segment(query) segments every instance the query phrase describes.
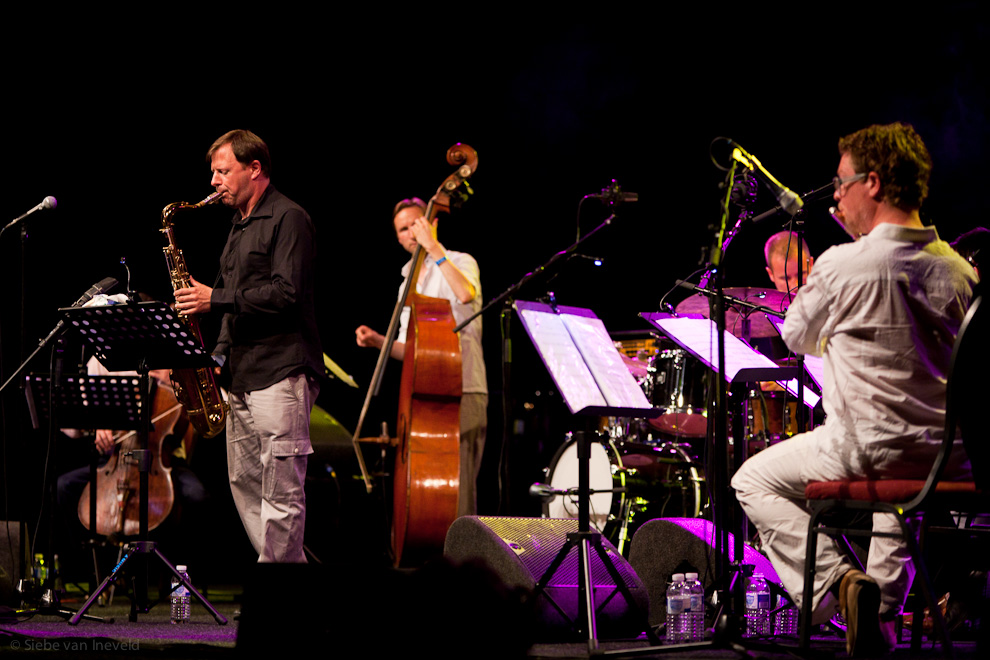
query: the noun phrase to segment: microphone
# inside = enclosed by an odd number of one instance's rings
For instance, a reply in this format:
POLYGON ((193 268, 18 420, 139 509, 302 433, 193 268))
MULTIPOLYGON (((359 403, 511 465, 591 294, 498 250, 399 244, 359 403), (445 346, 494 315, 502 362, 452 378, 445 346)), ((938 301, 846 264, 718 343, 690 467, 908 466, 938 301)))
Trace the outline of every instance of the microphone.
POLYGON ((578 253, 571 253, 568 258, 579 258, 591 261, 596 266, 603 266, 604 262, 604 259, 600 257, 578 253))
POLYGON ((732 159, 742 164, 754 173, 772 192, 783 210, 792 216, 804 206, 803 200, 795 193, 782 184, 765 169, 757 158, 738 145, 734 145, 732 153, 732 159))
MULTIPOLYGON (((116 288, 119 284, 115 278, 107 277, 93 285, 70 307, 75 308, 83 306, 95 296, 101 294, 108 293, 116 288)), ((62 332, 65 327, 65 320, 62 318, 48 336, 39 342, 39 349, 44 346, 54 337, 62 332)))
POLYGON ((4 230, 8 229, 37 211, 56 208, 57 204, 56 198, 52 196, 47 196, 43 201, 28 211, 7 224, 3 229, 4 230))
POLYGON ((80 307, 84 305, 97 295, 108 293, 118 287, 119 283, 114 277, 107 277, 90 287, 71 307, 80 307))
POLYGON ((556 489, 549 485, 536 482, 531 485, 529 489, 529 496, 540 499, 544 503, 552 501, 558 494, 563 494, 567 493, 567 490, 556 489))
POLYGON ((617 182, 613 179, 610 185, 602 189, 601 193, 586 195, 585 198, 599 199, 608 204, 615 205, 624 202, 638 202, 638 194, 631 192, 623 192, 617 182))

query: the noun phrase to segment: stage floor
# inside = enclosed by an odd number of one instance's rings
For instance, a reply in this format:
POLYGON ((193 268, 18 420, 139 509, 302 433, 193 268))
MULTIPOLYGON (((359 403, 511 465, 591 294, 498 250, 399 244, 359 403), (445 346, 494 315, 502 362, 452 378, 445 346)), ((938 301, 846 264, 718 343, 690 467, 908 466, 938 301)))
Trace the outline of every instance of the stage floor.
MULTIPOLYGON (((191 622, 181 625, 170 624, 168 603, 160 603, 130 622, 130 599, 118 591, 111 606, 92 606, 86 614, 104 618, 105 622, 85 620, 74 626, 52 613, 0 617, 0 650, 90 658, 126 655, 130 658, 208 658, 297 651, 318 645, 322 651, 344 657, 388 658, 421 655, 433 658, 505 658, 548 659, 600 657, 715 659, 751 656, 773 660, 796 657, 796 639, 778 638, 747 647, 656 648, 645 639, 599 639, 597 651, 592 654, 586 641, 570 640, 539 641, 539 634, 525 641, 517 628, 509 629, 507 620, 486 618, 487 607, 477 608, 478 617, 448 617, 446 610, 435 617, 410 612, 403 622, 403 607, 390 600, 391 594, 380 591, 376 597, 359 597, 326 589, 312 592, 310 602, 266 602, 262 608, 245 599, 242 585, 213 587, 203 594, 228 623, 220 625, 206 608, 194 602, 191 622)), ((834 634, 815 635, 812 644, 815 658, 845 658, 844 639, 834 634)), ((889 658, 942 658, 942 650, 927 643, 920 654, 911 654, 908 635, 889 658)), ((71 585, 61 605, 76 612, 84 603, 84 594, 71 585)), ((957 641, 955 658, 984 657, 973 642, 957 641)), ((399 603, 410 603, 411 592, 401 587, 399 603)), ((470 612, 476 604, 462 600, 460 610, 470 612)), ((272 590, 262 589, 265 595, 278 591, 276 584, 272 590)), ((428 605, 435 602, 432 596, 424 598, 428 605)))

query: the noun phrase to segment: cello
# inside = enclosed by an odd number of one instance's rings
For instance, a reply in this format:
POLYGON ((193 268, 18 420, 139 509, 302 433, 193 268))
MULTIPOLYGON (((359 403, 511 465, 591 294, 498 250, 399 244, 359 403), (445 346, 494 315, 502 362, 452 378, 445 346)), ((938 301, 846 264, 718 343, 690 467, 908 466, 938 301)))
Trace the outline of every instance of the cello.
MULTIPOLYGON (((116 438, 112 456, 97 472, 96 495, 96 533, 103 536, 134 536, 139 534, 140 503, 139 492, 140 472, 136 463, 129 458, 130 452, 138 446, 138 433, 131 431, 116 438)), ((152 378, 153 389, 152 410, 153 428, 149 431, 147 445, 151 457, 148 475, 148 530, 154 529, 169 516, 174 504, 174 490, 170 468, 166 467, 162 459, 162 440, 172 434, 182 437, 193 430, 169 383, 152 378)), ((91 484, 87 483, 82 492, 77 510, 80 521, 86 529, 91 529, 90 498, 91 484)))
MULTIPOLYGON (((426 255, 421 246, 417 246, 408 278, 397 302, 353 438, 358 460, 368 492, 373 489, 359 444, 360 431, 372 397, 376 393, 398 329, 403 308, 410 307, 400 388, 395 447, 391 540, 394 566, 415 565, 441 552, 447 530, 457 515, 460 474, 460 408, 462 372, 459 338, 453 331, 455 323, 448 300, 423 296, 415 291, 426 255)), ((477 168, 477 152, 469 146, 457 143, 447 151, 447 161, 458 168, 445 179, 429 202, 424 217, 432 224, 440 211, 449 213, 451 205, 458 205, 472 192, 459 190, 477 168)))

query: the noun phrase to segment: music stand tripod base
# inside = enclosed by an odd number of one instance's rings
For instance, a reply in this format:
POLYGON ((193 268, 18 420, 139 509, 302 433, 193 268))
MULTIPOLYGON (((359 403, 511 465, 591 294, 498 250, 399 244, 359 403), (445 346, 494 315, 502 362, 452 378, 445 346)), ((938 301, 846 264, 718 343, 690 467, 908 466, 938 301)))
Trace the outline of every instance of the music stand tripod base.
POLYGON ((190 581, 171 564, 157 548, 156 543, 151 541, 136 541, 125 546, 122 558, 74 616, 67 621, 71 625, 77 625, 88 609, 112 582, 131 558, 139 554, 153 554, 177 577, 182 585, 186 587, 193 596, 202 603, 213 616, 217 623, 221 625, 227 624, 228 620, 214 608, 210 602, 192 585, 190 581))

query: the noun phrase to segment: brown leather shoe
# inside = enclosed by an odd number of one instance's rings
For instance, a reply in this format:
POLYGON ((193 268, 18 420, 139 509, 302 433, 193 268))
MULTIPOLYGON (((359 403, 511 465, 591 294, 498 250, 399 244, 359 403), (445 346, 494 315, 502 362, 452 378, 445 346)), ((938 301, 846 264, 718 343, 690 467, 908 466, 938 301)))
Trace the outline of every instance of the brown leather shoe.
POLYGON ((841 612, 847 623, 846 635, 847 641, 847 653, 853 657, 877 657, 888 654, 891 650, 880 627, 879 615, 880 599, 880 590, 876 581, 861 571, 853 569, 847 572, 840 581, 839 596, 841 612))

